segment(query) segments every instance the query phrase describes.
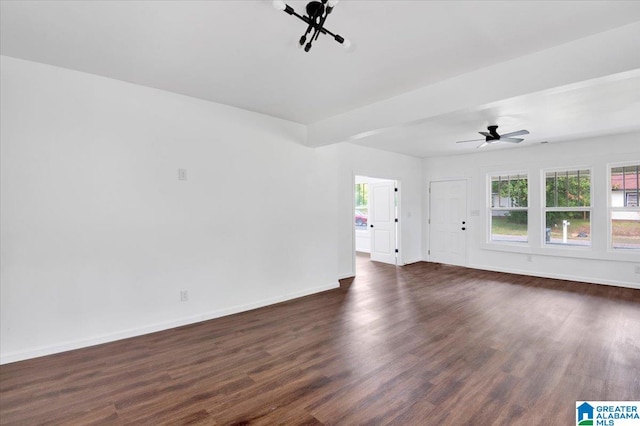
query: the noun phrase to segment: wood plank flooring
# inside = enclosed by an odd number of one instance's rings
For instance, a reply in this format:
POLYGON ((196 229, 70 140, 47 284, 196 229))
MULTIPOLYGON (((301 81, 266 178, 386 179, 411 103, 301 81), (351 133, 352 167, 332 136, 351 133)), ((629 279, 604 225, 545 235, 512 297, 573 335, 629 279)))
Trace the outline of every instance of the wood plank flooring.
POLYGON ((462 425, 574 425, 576 400, 640 400, 640 290, 627 289, 520 276, 423 263, 398 268, 372 262, 358 255, 356 277, 335 290, 236 315, 117 342, 6 365, 0 367, 0 425, 72 424, 201 425, 335 424, 462 425))

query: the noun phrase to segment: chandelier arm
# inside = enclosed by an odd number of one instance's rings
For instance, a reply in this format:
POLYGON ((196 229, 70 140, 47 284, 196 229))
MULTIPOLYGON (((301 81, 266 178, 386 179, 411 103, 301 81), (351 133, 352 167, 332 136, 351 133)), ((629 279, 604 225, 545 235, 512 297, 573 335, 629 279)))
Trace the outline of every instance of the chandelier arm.
POLYGON ((322 31, 324 29, 321 27, 316 27, 313 39, 314 41, 317 40, 320 33, 327 33, 322 31))
POLYGON ((314 32, 310 39, 307 43, 305 47, 305 51, 307 52, 311 49, 313 40, 316 40, 319 33, 320 28, 316 26, 314 26, 314 32))
POLYGON ((306 36, 311 32, 312 26, 313 25, 309 24, 305 32, 301 37, 299 41, 300 46, 304 45, 304 44, 306 40, 306 36))
MULTIPOLYGON (((301 19, 312 27, 315 28, 318 26, 314 25, 313 21, 311 21, 309 17, 305 16, 301 17, 301 19)), ((319 31, 324 34, 328 34, 332 36, 333 37, 335 37, 335 34, 323 27, 322 28, 318 28, 318 32, 319 31)))
POLYGON ((323 28, 322 27, 322 21, 314 28, 315 30, 312 39, 313 41, 317 40, 320 33, 323 28))
POLYGON ((309 19, 307 16, 303 16, 298 14, 291 6, 287 5, 284 11, 284 12, 290 15, 292 15, 296 17, 301 20, 310 24, 309 19))
MULTIPOLYGON (((318 25, 318 29, 321 30, 322 30, 325 22, 330 12, 331 12, 331 8, 330 7, 326 7, 325 12, 321 17, 320 21, 318 25)), ((319 34, 317 31, 314 38, 316 41, 319 35, 319 34)))
POLYGON ((305 36, 310 33, 313 27, 312 23, 311 25, 310 23, 307 27, 307 28, 304 34, 305 36))
MULTIPOLYGON (((296 16, 309 25, 309 27, 315 28, 317 25, 307 16, 301 16, 296 14, 296 16)), ((324 28, 320 30, 324 33, 327 31, 324 28)), ((309 32, 308 30, 307 32, 309 32)))
POLYGON ((336 36, 337 35, 328 30, 324 28, 322 28, 321 31, 323 34, 327 34, 335 38, 336 36))
MULTIPOLYGON (((323 27, 322 28, 318 28, 318 26, 314 24, 312 20, 308 17, 307 16, 303 16, 299 18, 305 22, 305 23, 309 24, 309 26, 324 34, 328 34, 335 38, 336 35, 330 31, 323 27)), ((308 30, 307 33, 309 32, 308 30)))
POLYGON ((322 34, 327 34, 334 38, 334 40, 341 44, 343 44, 345 40, 343 37, 330 31, 325 28, 320 28, 319 31, 320 32, 324 33, 322 34))

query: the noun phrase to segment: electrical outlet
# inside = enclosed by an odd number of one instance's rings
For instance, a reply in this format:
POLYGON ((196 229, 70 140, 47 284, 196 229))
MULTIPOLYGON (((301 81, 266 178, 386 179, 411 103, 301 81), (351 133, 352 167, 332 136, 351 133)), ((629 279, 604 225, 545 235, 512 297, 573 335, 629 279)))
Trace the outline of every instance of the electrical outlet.
POLYGON ((187 179, 187 170, 183 168, 179 168, 178 171, 178 180, 182 180, 186 181, 187 179))
POLYGON ((635 267, 635 272, 636 274, 640 274, 640 265, 636 266, 635 267))
POLYGON ((533 261, 532 256, 533 255, 527 255, 527 262, 531 262, 533 261))
POLYGON ((181 302, 185 302, 188 301, 188 292, 187 290, 184 290, 180 291, 180 300, 181 302))

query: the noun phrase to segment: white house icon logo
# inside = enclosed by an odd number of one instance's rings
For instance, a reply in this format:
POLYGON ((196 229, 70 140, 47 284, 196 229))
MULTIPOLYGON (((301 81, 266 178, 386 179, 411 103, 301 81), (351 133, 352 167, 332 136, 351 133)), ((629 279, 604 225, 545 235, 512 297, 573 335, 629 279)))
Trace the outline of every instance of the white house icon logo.
POLYGON ((577 426, 593 426, 594 407, 584 401, 581 405, 577 406, 577 426))

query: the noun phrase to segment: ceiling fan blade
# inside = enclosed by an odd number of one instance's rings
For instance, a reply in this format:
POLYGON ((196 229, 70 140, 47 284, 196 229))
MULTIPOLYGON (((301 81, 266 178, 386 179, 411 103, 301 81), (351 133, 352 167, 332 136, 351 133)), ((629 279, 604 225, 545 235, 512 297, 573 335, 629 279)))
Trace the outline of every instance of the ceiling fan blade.
POLYGON ((486 137, 494 137, 491 134, 487 132, 481 131, 482 132, 477 132, 480 134, 486 137))
POLYGON ((506 137, 508 138, 501 137, 500 140, 501 142, 505 142, 518 143, 522 142, 525 139, 519 138, 514 138, 506 137))
POLYGON ((477 148, 481 148, 486 146, 490 144, 489 143, 485 141, 485 142, 480 145, 477 146, 477 148))
POLYGON ((513 136, 517 136, 529 134, 529 131, 525 130, 518 130, 520 131, 516 131, 504 134, 505 135, 501 135, 501 139, 506 138, 504 137, 508 138, 513 136))
POLYGON ((470 140, 458 141, 455 143, 461 143, 474 142, 483 141, 486 139, 473 139, 475 140, 470 140))

